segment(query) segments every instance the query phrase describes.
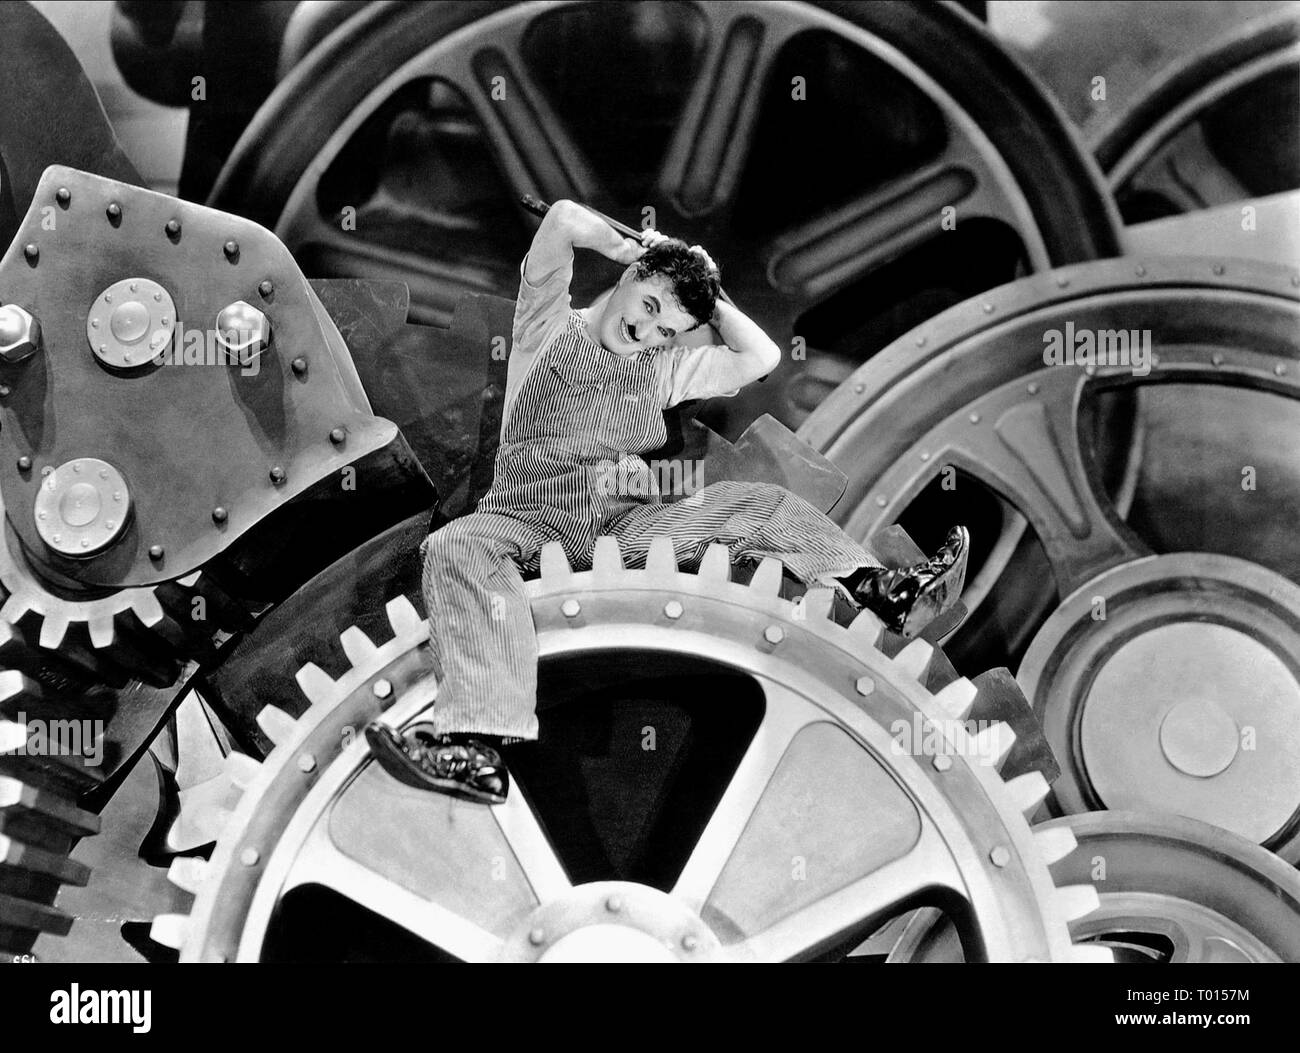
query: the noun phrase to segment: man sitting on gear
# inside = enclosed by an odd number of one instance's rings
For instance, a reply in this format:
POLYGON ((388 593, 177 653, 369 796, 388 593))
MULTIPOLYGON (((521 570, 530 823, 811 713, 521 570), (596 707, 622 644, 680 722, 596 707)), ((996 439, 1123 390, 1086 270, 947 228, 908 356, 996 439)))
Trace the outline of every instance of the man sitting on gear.
POLYGON ((622 237, 594 213, 570 201, 559 201, 546 214, 522 264, 494 481, 474 512, 445 525, 422 542, 422 585, 433 647, 443 672, 438 698, 427 719, 400 734, 377 720, 365 729, 370 747, 384 769, 403 782, 479 802, 503 803, 510 785, 501 747, 536 737, 537 642, 522 574, 538 571, 542 546, 556 540, 575 568, 589 567, 597 535, 616 536, 626 567, 643 568, 653 538, 671 536, 679 566, 697 566, 710 543, 726 544, 733 563, 773 557, 807 585, 831 585, 857 605, 871 609, 894 631, 912 635, 958 600, 970 544, 965 528, 954 527, 935 557, 905 569, 888 570, 814 506, 777 485, 729 481, 712 484, 676 503, 663 504, 642 455, 667 443, 664 410, 686 400, 730 396, 777 367, 781 352, 757 324, 720 296, 719 270, 703 249, 648 230, 637 240, 622 237), (627 266, 614 290, 585 310, 572 309, 569 292, 575 248, 589 248, 627 266), (726 346, 685 347, 674 343, 679 336, 707 322, 722 336, 726 346), (645 475, 644 485, 609 487, 595 467, 613 464, 623 480, 645 475))

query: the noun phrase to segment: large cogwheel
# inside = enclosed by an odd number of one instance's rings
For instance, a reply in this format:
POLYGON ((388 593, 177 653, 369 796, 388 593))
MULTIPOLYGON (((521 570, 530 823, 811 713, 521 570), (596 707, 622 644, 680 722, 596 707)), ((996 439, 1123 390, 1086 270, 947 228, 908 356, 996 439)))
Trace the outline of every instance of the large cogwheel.
POLYGON ((247 759, 231 767, 221 832, 210 860, 177 859, 171 876, 197 895, 191 913, 156 918, 153 937, 180 950, 182 961, 309 960, 308 942, 353 961, 368 930, 385 957, 474 960, 799 960, 843 957, 884 922, 921 903, 942 905, 958 927, 969 958, 994 960, 1111 960, 1109 949, 1071 944, 1068 924, 1095 909, 1099 899, 1091 884, 1056 887, 1047 868, 1075 848, 1068 829, 1035 835, 1024 820, 1048 791, 1039 771, 1004 782, 996 769, 1015 738, 1005 723, 978 728, 964 721, 981 692, 969 679, 933 676, 938 656, 929 643, 914 640, 896 654, 876 617, 862 612, 846 627, 831 618, 834 593, 819 588, 794 601, 782 597, 782 564, 767 559, 742 583, 723 545, 712 546, 696 574, 677 567, 671 539, 656 540, 644 569, 625 568, 615 539, 600 538, 591 570, 573 573, 558 545, 544 551, 540 578, 527 586, 539 642, 542 704, 641 676, 699 685, 697 702, 730 727, 747 691, 758 698, 761 717, 731 763, 729 780, 719 785, 715 805, 689 835, 679 825, 680 862, 652 882, 578 879, 540 781, 519 778, 504 806, 488 807, 404 787, 372 763, 360 727, 375 717, 402 728, 435 702, 439 686, 425 622, 404 597, 387 604, 394 638, 378 646, 354 627, 340 638, 352 667, 337 680, 308 664, 297 678, 312 705, 295 720, 274 704, 265 705, 258 722, 277 745, 259 768, 247 759))

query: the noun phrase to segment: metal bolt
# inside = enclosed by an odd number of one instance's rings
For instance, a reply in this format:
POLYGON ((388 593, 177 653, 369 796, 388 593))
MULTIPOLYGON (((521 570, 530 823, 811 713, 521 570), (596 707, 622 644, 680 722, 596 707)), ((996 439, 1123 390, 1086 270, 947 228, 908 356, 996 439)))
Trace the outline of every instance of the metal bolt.
POLYGON ((17 464, 19 471, 26 472, 30 471, 32 467, 32 461, 30 457, 26 455, 18 457, 17 464))
POLYGON ((34 266, 39 261, 39 247, 34 243, 28 243, 24 248, 24 254, 28 262, 34 266))
POLYGON ((990 852, 990 861, 997 867, 1002 868, 1008 865, 1011 859, 1011 854, 1005 846, 999 845, 993 848, 990 852))
POLYGON ((580 612, 581 606, 578 600, 570 598, 566 600, 562 603, 561 610, 564 616, 568 618, 576 617, 580 612))
POLYGON ((938 754, 933 759, 933 767, 940 772, 947 772, 952 766, 952 758, 945 754, 938 754))
POLYGON ((165 231, 168 237, 175 239, 179 237, 181 232, 181 225, 179 221, 173 218, 168 220, 165 226, 165 231))
POLYGON ((233 263, 237 261, 239 256, 240 250, 238 243, 233 240, 227 240, 223 246, 223 251, 228 260, 233 263))
POLYGON ((312 754, 308 753, 298 757, 298 767, 304 773, 309 773, 316 769, 316 760, 312 754))
POLYGON ((62 207, 67 208, 71 200, 71 191, 66 187, 59 187, 56 192, 56 200, 62 207))
POLYGON ((271 468, 269 472, 270 480, 276 485, 282 485, 287 478, 285 470, 281 466, 277 465, 271 468))
POLYGON ((120 221, 122 217, 122 211, 121 207, 118 203, 114 202, 108 205, 106 209, 106 215, 110 222, 116 226, 120 221))
POLYGON ((545 931, 539 927, 531 930, 529 934, 529 942, 535 946, 541 946, 545 941, 545 931))
POLYGON ((225 523, 228 518, 228 513, 226 508, 222 506, 218 506, 213 509, 211 514, 213 521, 218 524, 225 523))
POLYGON ((149 549, 149 557, 156 562, 162 559, 165 551, 163 546, 159 544, 154 544, 149 549))
POLYGON ((329 438, 332 443, 336 445, 340 445, 344 442, 346 435, 344 429, 340 427, 336 427, 331 430, 329 434, 329 438))
POLYGON ((868 676, 860 676, 855 683, 855 689, 859 695, 866 696, 872 693, 875 687, 874 680, 868 676))
POLYGON ((259 283, 258 290, 261 297, 265 299, 270 298, 274 292, 274 285, 271 280, 267 279, 259 283))
POLYGON ((606 907, 609 912, 613 913, 617 913, 621 912, 623 905, 622 898, 616 895, 611 895, 606 901, 606 907))
POLYGON ((764 639, 769 643, 775 645, 780 643, 784 638, 784 631, 780 626, 774 625, 768 625, 764 631, 764 639))
POLYGON ((262 311, 242 300, 237 300, 223 308, 218 314, 215 325, 218 342, 244 365, 265 350, 271 337, 271 323, 262 311))
POLYGON ((256 848, 251 846, 243 849, 240 854, 240 860, 243 865, 249 867, 254 866, 260 861, 260 853, 256 848))
POLYGON ((678 601, 674 600, 668 602, 664 608, 665 615, 670 619, 677 619, 681 617, 684 610, 683 605, 678 601))
POLYGON ((29 312, 16 304, 6 304, 0 307, 0 359, 8 363, 20 362, 35 354, 41 347, 41 329, 39 321, 29 312))
POLYGON ((392 682, 384 678, 380 678, 373 683, 372 690, 373 694, 378 698, 382 699, 390 697, 393 692, 393 687, 392 682))
POLYGON ((291 368, 295 375, 301 376, 306 374, 308 366, 306 359, 300 356, 293 359, 291 363, 291 368))

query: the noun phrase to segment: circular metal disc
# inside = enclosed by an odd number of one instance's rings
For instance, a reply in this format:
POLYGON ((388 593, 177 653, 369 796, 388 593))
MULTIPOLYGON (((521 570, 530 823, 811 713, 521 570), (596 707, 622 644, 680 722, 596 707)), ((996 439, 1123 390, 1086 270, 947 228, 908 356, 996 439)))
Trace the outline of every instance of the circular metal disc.
POLYGON ((106 365, 116 368, 135 368, 146 364, 170 345, 176 328, 175 306, 169 293, 158 283, 146 278, 136 277, 121 280, 108 287, 92 302, 87 319, 87 338, 93 355, 106 365))
POLYGON ((130 494, 125 480, 118 470, 103 460, 92 458, 78 458, 64 463, 44 477, 35 501, 34 514, 38 533, 53 550, 67 556, 87 556, 102 550, 121 536, 130 510, 130 494))

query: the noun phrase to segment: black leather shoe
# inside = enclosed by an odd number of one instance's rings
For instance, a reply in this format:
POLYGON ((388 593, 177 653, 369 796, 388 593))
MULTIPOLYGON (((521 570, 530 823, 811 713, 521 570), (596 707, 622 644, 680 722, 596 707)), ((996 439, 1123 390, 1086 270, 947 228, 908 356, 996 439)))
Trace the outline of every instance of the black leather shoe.
POLYGON ((436 734, 428 724, 414 725, 401 734, 375 720, 366 726, 365 734, 372 753, 386 772, 405 784, 487 804, 502 804, 506 799, 510 782, 507 768, 497 750, 471 737, 457 736, 458 742, 448 736, 436 734))
POLYGON ((914 637, 930 622, 958 601, 963 587, 969 552, 969 534, 965 527, 957 526, 950 530, 943 544, 932 558, 903 569, 866 568, 853 585, 853 594, 859 603, 880 617, 888 628, 907 637, 914 637))

